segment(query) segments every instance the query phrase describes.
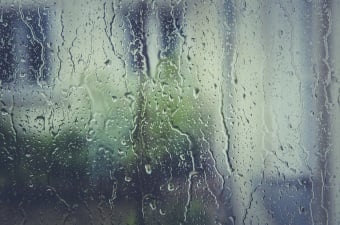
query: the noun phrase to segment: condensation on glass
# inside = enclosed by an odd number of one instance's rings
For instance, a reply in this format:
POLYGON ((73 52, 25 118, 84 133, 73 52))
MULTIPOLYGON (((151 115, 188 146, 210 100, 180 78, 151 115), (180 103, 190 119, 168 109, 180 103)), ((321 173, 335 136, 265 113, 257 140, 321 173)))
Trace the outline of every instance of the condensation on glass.
POLYGON ((0 8, 0 224, 73 224, 171 225, 252 224, 336 225, 340 223, 340 180, 339 175, 340 137, 340 54, 339 0, 259 1, 214 0, 210 1, 168 0, 57 1, 27 0, 19 1, 1 0, 0 8))

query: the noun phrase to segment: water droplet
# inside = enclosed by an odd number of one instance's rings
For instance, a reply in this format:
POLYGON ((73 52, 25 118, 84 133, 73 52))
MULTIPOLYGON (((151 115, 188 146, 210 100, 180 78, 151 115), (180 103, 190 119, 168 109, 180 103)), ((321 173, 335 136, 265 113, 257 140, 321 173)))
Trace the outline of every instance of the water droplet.
POLYGON ((283 30, 279 30, 279 34, 278 32, 280 38, 281 37, 282 37, 284 33, 284 31, 283 30))
POLYGON ((117 96, 112 96, 112 101, 115 102, 117 101, 117 96))
POLYGON ((161 209, 159 209, 160 216, 161 214, 163 216, 167 214, 161 209))
POLYGON ((145 169, 146 173, 150 175, 152 172, 152 170, 150 164, 146 164, 145 167, 145 169))
POLYGON ((93 138, 95 134, 95 131, 92 129, 90 129, 87 134, 86 136, 86 140, 89 142, 93 141, 93 138))
POLYGON ((156 206, 155 201, 154 203, 153 201, 149 203, 150 208, 153 210, 157 209, 156 208, 156 206))
POLYGON ((185 159, 185 158, 184 154, 182 154, 181 153, 180 158, 183 162, 185 159))
POLYGON ((123 155, 125 152, 120 148, 118 148, 118 151, 117 151, 119 155, 123 155))
POLYGON ((194 88, 193 95, 195 99, 197 99, 199 95, 199 91, 200 92, 199 88, 194 88))
POLYGON ((172 183, 168 183, 168 191, 174 191, 174 185, 172 183))
POLYGON ((305 213, 305 208, 302 206, 300 206, 299 209, 299 213, 301 214, 305 213))
POLYGON ((109 59, 108 59, 103 63, 107 66, 110 66, 112 63, 113 62, 109 59))
POLYGON ((127 182, 131 182, 132 178, 128 176, 125 176, 124 180, 127 182))
POLYGON ((2 108, 1 110, 1 114, 4 116, 8 115, 8 113, 6 109, 2 108))
POLYGON ((126 140, 122 139, 121 142, 122 145, 125 146, 127 145, 126 140))
POLYGON ((235 217, 233 216, 229 216, 228 219, 231 223, 231 224, 235 224, 235 217))

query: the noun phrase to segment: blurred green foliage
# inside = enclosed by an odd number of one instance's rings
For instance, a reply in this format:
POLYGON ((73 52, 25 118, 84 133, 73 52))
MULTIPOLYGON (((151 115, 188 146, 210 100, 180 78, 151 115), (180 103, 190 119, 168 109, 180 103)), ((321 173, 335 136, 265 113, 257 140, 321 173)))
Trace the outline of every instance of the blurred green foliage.
MULTIPOLYGON (((112 91, 115 87, 109 82, 99 82, 92 74, 82 75, 85 83, 80 87, 85 87, 89 96, 92 100, 91 107, 77 107, 84 110, 90 110, 90 121, 82 126, 78 120, 70 121, 57 132, 38 132, 25 127, 26 132, 20 132, 14 133, 12 125, 5 117, 1 118, 0 135, 0 170, 0 191, 39 189, 45 187, 52 187, 59 192, 104 194, 108 198, 112 198, 112 185, 117 183, 115 200, 124 206, 127 214, 125 224, 139 224, 141 219, 139 202, 143 201, 144 195, 148 193, 156 197, 161 195, 159 187, 168 183, 167 179, 186 176, 194 169, 194 163, 200 150, 198 146, 198 136, 201 130, 206 128, 201 118, 205 112, 201 110, 199 100, 195 94, 198 90, 190 89, 183 84, 194 81, 180 73, 175 55, 159 61, 156 74, 144 77, 133 92, 124 94, 123 98, 112 97, 112 91), (126 197, 134 199, 130 204, 126 202, 126 197), (125 99, 133 99, 133 104, 125 99), (77 126, 73 126, 73 122, 77 122, 77 126)), ((187 224, 206 224, 207 220, 202 211, 203 207, 200 202, 191 202, 187 224)), ((175 201, 168 211, 167 219, 163 220, 167 224, 177 224, 183 220, 183 207, 176 207, 175 201)), ((69 108, 71 114, 74 107, 71 101, 69 108)), ((89 104, 85 99, 83 104, 89 104)))

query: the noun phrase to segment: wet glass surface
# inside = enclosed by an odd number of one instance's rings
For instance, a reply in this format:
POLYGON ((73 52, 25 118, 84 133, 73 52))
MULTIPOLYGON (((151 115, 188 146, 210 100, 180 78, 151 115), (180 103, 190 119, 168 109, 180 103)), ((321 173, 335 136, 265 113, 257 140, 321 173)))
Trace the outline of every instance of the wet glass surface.
POLYGON ((340 31, 339 20, 340 0, 271 1, 267 0, 249 1, 215 0, 211 1, 167 0, 57 1, 27 0, 19 1, 1 0, 0 8, 0 224, 45 225, 53 224, 78 225, 116 224, 129 225, 194 225, 227 224, 312 225, 340 224, 340 185, 338 159, 340 155, 340 104, 339 65, 340 31))

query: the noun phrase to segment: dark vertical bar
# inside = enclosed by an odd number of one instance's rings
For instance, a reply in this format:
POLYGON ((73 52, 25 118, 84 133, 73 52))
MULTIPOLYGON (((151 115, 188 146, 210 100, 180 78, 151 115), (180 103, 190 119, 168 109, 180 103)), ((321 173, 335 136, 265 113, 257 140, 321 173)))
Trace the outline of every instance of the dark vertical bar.
POLYGON ((161 58, 165 58, 174 57, 178 43, 178 36, 181 29, 180 30, 181 17, 182 13, 180 7, 176 6, 170 7, 167 5, 161 5, 158 10, 158 17, 160 25, 161 48, 160 50, 161 58))
POLYGON ((44 8, 32 7, 25 6, 21 8, 18 7, 2 8, 1 11, 2 22, 0 24, 0 35, 2 39, 0 42, 0 78, 2 82, 9 83, 21 78, 16 76, 21 74, 26 76, 25 80, 31 83, 36 83, 37 79, 47 81, 50 67, 50 61, 51 51, 48 46, 50 29, 48 27, 48 10, 44 8))
POLYGON ((144 1, 131 6, 131 8, 128 8, 126 13, 127 19, 127 25, 130 31, 129 37, 130 41, 130 58, 132 66, 132 70, 143 76, 148 76, 149 70, 149 61, 147 53, 146 27, 146 21, 148 12, 148 8, 147 3, 144 1), (140 74, 141 71, 144 74, 140 74))
POLYGON ((136 177, 138 181, 136 189, 135 197, 138 204, 138 211, 137 216, 138 224, 144 225, 145 221, 143 211, 143 200, 146 192, 145 188, 146 186, 144 166, 148 160, 145 155, 144 138, 145 134, 143 128, 144 127, 147 115, 144 109, 145 102, 144 83, 149 75, 150 67, 147 52, 146 24, 148 11, 148 7, 147 3, 143 1, 132 5, 126 9, 125 13, 127 26, 130 31, 129 36, 130 43, 129 44, 129 50, 130 62, 133 73, 134 72, 138 75, 139 83, 138 95, 136 99, 136 107, 135 126, 132 135, 133 148, 138 157, 137 162, 137 172, 136 177))
POLYGON ((1 39, 0 44, 0 80, 4 83, 10 82, 13 81, 14 77, 13 78, 14 70, 14 56, 13 47, 14 43, 13 24, 15 22, 16 18, 16 13, 12 9, 2 8, 1 7, 1 12, 0 35, 1 39))

